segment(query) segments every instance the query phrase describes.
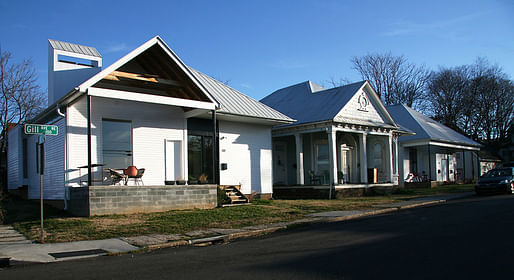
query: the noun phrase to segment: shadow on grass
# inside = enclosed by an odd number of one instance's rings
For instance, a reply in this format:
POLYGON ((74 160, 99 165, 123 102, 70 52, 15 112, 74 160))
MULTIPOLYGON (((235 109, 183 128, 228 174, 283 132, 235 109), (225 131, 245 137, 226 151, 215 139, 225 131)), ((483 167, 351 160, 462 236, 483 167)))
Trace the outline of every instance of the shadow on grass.
MULTIPOLYGON (((39 201, 22 199, 18 197, 4 194, 0 193, 0 224, 9 224, 27 222, 39 221, 40 217, 40 206, 39 201)), ((57 209, 51 206, 45 204, 43 210, 44 214, 44 218, 57 217, 70 217, 65 211, 57 209)))

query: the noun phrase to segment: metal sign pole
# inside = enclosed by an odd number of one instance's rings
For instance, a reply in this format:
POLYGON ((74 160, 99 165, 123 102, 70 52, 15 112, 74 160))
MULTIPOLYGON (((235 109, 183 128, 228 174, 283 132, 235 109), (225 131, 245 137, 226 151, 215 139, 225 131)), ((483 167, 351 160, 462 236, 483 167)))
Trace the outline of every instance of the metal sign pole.
POLYGON ((45 162, 44 149, 44 143, 46 139, 46 135, 54 136, 58 135, 58 126, 54 125, 28 124, 24 124, 24 131, 25 135, 39 135, 38 144, 37 148, 39 149, 38 156, 39 154, 38 162, 36 166, 39 166, 40 180, 40 239, 41 243, 44 243, 44 234, 43 199, 43 178, 45 162))
POLYGON ((40 135, 39 138, 39 146, 40 150, 39 154, 40 158, 39 157, 40 173, 40 241, 43 245, 44 241, 44 232, 43 201, 43 187, 44 161, 44 152, 43 154, 44 147, 43 145, 45 141, 45 135, 40 135))

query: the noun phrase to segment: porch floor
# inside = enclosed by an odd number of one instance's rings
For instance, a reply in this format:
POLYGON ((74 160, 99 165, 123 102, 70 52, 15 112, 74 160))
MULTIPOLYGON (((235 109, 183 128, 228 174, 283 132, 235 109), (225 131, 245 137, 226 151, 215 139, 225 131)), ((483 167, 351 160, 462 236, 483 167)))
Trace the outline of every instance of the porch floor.
MULTIPOLYGON (((391 187, 395 185, 392 183, 378 183, 374 184, 362 183, 356 183, 354 184, 342 184, 334 185, 335 189, 361 188, 383 187, 391 187)), ((284 186, 286 185, 282 185, 278 186, 273 186, 274 189, 329 189, 331 185, 290 185, 284 186)))

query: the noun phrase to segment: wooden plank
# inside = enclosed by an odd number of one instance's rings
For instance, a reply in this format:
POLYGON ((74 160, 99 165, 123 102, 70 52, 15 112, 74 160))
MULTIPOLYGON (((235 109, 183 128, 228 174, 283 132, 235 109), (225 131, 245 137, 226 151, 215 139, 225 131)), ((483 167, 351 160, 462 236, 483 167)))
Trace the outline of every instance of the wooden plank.
POLYGON ((147 82, 164 84, 178 87, 182 87, 182 83, 178 81, 161 78, 160 79, 157 75, 147 74, 143 74, 133 73, 118 71, 113 71, 113 72, 107 75, 104 79, 116 81, 120 81, 120 78, 124 78, 129 79, 142 81, 147 82))

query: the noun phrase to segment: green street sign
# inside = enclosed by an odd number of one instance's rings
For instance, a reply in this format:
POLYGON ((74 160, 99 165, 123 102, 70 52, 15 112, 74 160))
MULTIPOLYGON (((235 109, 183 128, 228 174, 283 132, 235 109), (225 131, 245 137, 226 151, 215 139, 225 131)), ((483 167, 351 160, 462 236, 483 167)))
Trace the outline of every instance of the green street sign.
POLYGON ((53 125, 49 125, 29 124, 25 124, 24 129, 25 134, 49 135, 58 135, 58 126, 53 125))

